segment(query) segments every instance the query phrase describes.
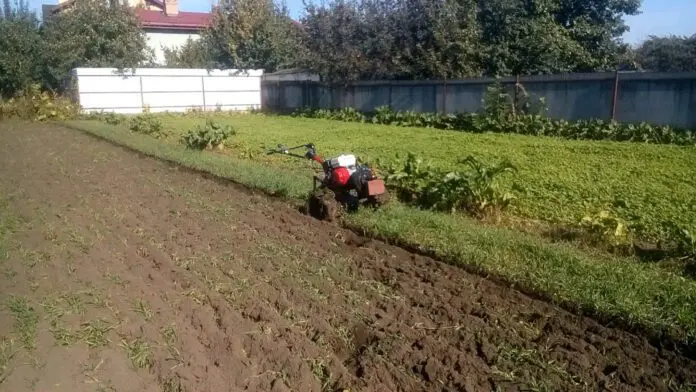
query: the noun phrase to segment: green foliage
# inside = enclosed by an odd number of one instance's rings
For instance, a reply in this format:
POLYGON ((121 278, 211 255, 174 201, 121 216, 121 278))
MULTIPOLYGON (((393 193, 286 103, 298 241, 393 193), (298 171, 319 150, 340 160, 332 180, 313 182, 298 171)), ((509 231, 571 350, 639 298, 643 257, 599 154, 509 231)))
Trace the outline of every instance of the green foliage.
POLYGON ((297 117, 312 118, 317 118, 349 122, 365 122, 367 117, 355 109, 349 107, 335 110, 321 109, 314 110, 310 108, 302 108, 297 110, 293 115, 297 117))
POLYGON ((19 1, 16 7, 11 7, 8 1, 0 17, 0 95, 6 98, 12 97, 35 84, 41 85, 44 89, 63 92, 71 70, 78 66, 95 67, 112 67, 123 69, 149 63, 152 58, 152 51, 148 48, 145 34, 133 10, 116 2, 107 2, 100 0, 85 0, 73 2, 57 15, 47 15, 41 26, 35 14, 29 11, 25 1, 19 1))
POLYGON ((73 103, 69 98, 60 96, 54 93, 42 91, 39 85, 33 84, 26 89, 19 95, 6 101, 0 101, 0 120, 5 119, 19 119, 33 121, 68 120, 77 118, 79 114, 79 105, 73 103))
POLYGON ((466 77, 583 72, 636 68, 631 63, 630 48, 620 41, 626 29, 623 16, 638 14, 639 0, 596 0, 574 1, 548 0, 523 1, 517 0, 451 0, 439 1, 425 0, 385 1, 363 0, 354 1, 334 0, 320 5, 308 4, 302 22, 305 34, 304 41, 307 51, 301 64, 306 68, 315 70, 327 81, 402 79, 457 79, 466 77))
POLYGON ((272 0, 222 0, 214 13, 212 26, 203 33, 202 43, 209 51, 209 56, 214 67, 223 68, 254 69, 264 69, 267 73, 283 68, 292 67, 298 54, 301 50, 300 46, 299 29, 290 17, 287 8, 272 0))
POLYGON ((0 65, 0 97, 12 97, 28 88, 36 81, 41 79, 42 70, 43 43, 39 32, 37 18, 32 14, 22 14, 15 10, 10 10, 12 17, 0 18, 0 65))
POLYGON ((640 45, 636 52, 638 61, 642 69, 650 71, 661 72, 691 72, 696 71, 696 34, 689 37, 670 36, 666 37, 660 37, 652 36, 640 45))
POLYGON ((127 120, 127 116, 111 112, 107 112, 102 111, 98 112, 92 112, 82 115, 81 118, 88 120, 95 120, 102 121, 110 125, 119 125, 123 123, 127 120))
POLYGON ((125 120, 124 116, 111 112, 104 114, 104 119, 103 119, 107 124, 114 125, 118 125, 125 121, 125 120))
POLYGON ((185 44, 177 48, 171 49, 164 46, 163 50, 166 66, 172 68, 206 68, 211 64, 210 53, 210 49, 206 44, 208 43, 204 40, 194 40, 189 37, 185 44))
POLYGON ((477 47, 477 26, 475 22, 476 5, 473 0, 435 2, 431 1, 411 0, 402 2, 365 0, 353 2, 339 0, 320 5, 311 4, 306 7, 302 22, 307 50, 302 63, 305 68, 316 70, 325 80, 336 81, 367 79, 426 78, 459 78, 479 74, 477 47))
POLYGON ((195 128, 190 130, 182 136, 181 141, 187 148, 200 150, 208 148, 221 148, 229 137, 237 133, 231 125, 227 125, 223 126, 216 122, 210 119, 206 121, 204 126, 198 126, 195 128))
POLYGON ((396 112, 387 106, 377 107, 371 116, 365 116, 350 108, 343 108, 337 110, 302 108, 293 113, 295 117, 327 119, 345 121, 371 122, 376 124, 444 129, 481 133, 487 132, 559 137, 567 139, 588 140, 607 140, 659 144, 696 145, 696 135, 693 131, 676 129, 668 126, 652 125, 647 123, 629 124, 597 119, 571 121, 551 119, 545 116, 546 110, 545 100, 531 98, 520 84, 513 87, 518 91, 513 98, 499 81, 487 88, 483 103, 483 110, 479 113, 452 114, 422 113, 412 111, 396 112))
POLYGON ((44 76, 46 85, 60 87, 72 69, 79 66, 86 67, 105 67, 123 69, 131 68, 150 62, 153 54, 148 48, 145 32, 141 29, 139 20, 135 14, 133 9, 125 5, 120 5, 116 2, 107 2, 100 0, 83 0, 72 3, 67 10, 50 17, 44 22, 43 33, 45 44, 45 61, 46 71, 44 76))
MULTIPOLYGON (((144 113, 132 118, 129 125, 131 131, 152 136, 156 138, 165 137, 167 134, 164 128, 161 120, 154 115, 149 113, 144 113)), ((110 120, 106 117, 105 117, 104 121, 106 122, 110 120)))
POLYGON ((488 166, 471 156, 459 161, 467 166, 467 170, 446 172, 423 164, 422 160, 410 153, 403 164, 389 166, 385 179, 388 186, 396 189, 399 196, 402 200, 412 203, 424 208, 451 212, 464 211, 475 217, 483 217, 491 213, 505 209, 514 198, 511 192, 504 192, 499 189, 497 178, 506 173, 514 172, 515 168, 511 163, 504 161, 492 166, 488 166))

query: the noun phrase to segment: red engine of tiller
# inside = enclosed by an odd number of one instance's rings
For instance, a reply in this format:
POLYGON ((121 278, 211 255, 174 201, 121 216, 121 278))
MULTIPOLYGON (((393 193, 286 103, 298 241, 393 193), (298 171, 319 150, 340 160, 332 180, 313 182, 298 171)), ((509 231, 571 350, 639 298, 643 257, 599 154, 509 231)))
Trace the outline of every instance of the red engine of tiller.
POLYGON ((338 196, 349 196, 348 193, 355 193, 351 196, 359 198, 359 200, 381 195, 386 192, 384 181, 376 177, 370 168, 357 162, 355 155, 349 154, 345 154, 325 160, 318 155, 313 144, 308 144, 290 148, 279 145, 277 150, 273 150, 273 152, 278 152, 293 156, 306 158, 314 161, 322 165, 323 172, 323 176, 319 177, 315 177, 315 189, 317 180, 320 184, 320 187, 330 189, 338 196), (304 155, 293 154, 289 151, 298 148, 306 148, 307 150, 304 155))

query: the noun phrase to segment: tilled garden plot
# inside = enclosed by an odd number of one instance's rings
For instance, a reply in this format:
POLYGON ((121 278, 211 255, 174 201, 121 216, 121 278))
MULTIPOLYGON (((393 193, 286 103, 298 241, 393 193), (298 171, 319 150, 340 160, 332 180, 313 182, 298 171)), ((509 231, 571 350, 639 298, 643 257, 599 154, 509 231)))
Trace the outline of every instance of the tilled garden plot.
POLYGON ((314 221, 284 203, 147 158, 80 133, 55 126, 5 125, 0 134, 0 190, 5 258, 0 257, 3 310, 0 353, 0 389, 10 391, 34 390, 203 391, 352 391, 627 390, 678 390, 696 381, 696 363, 673 352, 655 348, 644 339, 618 329, 606 327, 457 268, 375 241, 367 240, 330 224, 314 221))

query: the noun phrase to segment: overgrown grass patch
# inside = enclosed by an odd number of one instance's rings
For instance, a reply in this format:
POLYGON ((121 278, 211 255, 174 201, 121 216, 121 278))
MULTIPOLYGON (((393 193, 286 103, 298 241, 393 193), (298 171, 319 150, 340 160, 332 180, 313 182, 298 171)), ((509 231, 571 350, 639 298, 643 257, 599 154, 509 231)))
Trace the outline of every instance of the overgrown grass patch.
POLYGON ((135 369, 150 368, 153 363, 153 355, 149 343, 137 338, 130 341, 123 339, 120 346, 123 348, 135 369))
MULTIPOLYGON (((449 262, 494 275, 519 287, 546 297, 569 308, 604 319, 642 328, 658 334, 667 334, 683 343, 693 344, 696 335, 696 282, 668 272, 654 264, 639 263, 607 256, 590 255, 568 245, 552 244, 536 236, 502 228, 486 227, 461 216, 416 210, 397 204, 376 212, 365 209, 347 217, 348 225, 369 235, 383 237, 433 254, 449 262)), ((291 200, 303 198, 311 184, 305 172, 296 170, 298 164, 264 159, 252 160, 227 155, 187 150, 183 145, 171 144, 142 135, 134 134, 125 129, 94 122, 72 122, 73 127, 153 156, 223 177, 248 186, 284 196, 291 200)), ((240 136, 260 121, 284 123, 284 119, 266 119, 253 116, 245 117, 233 117, 240 136)), ((321 146, 313 136, 322 136, 316 128, 308 130, 306 138, 300 140, 299 129, 294 129, 287 121, 287 144, 312 140, 321 146)), ((539 187, 554 176, 548 163, 545 167, 527 167, 527 175, 537 179, 539 187)), ((499 143, 501 158, 514 146, 499 136, 478 135, 494 144, 499 143)), ((280 129, 270 128, 267 138, 281 140, 280 129)), ((338 144, 327 143, 327 154, 340 152, 338 144)), ((410 146, 428 148, 402 136, 399 140, 410 146)), ((479 141, 472 148, 495 155, 479 141)), ((667 168, 667 163, 658 161, 657 165, 675 175, 679 171, 667 168)), ((689 197, 674 190, 671 195, 684 201, 689 197)), ((582 159, 583 154, 571 155, 563 159, 582 159)), ((571 165, 556 156, 558 166, 571 165)), ((533 141, 522 138, 522 145, 532 146, 533 141)), ((455 147, 443 143, 445 153, 455 147)), ((677 156, 687 154, 687 150, 675 150, 677 156)), ((597 143, 607 149, 623 148, 597 143)), ((355 146, 369 146, 369 143, 358 143, 354 140, 355 146)), ((561 143, 551 138, 543 143, 561 143)), ((662 156, 664 160, 673 162, 675 158, 662 156)), ((327 126, 347 126, 325 122, 327 126)), ((634 148, 653 147, 631 144, 634 148)), ((627 166, 620 166, 618 170, 628 170, 627 166)), ((193 120, 177 119, 180 123, 193 120)), ((440 137, 455 137, 444 133, 440 137)), ((436 158, 444 162, 440 153, 436 158)), ((329 135, 322 140, 333 140, 329 135)), ((666 154, 655 150, 655 155, 666 154)), ((682 187, 692 186, 685 182, 682 187)), ((562 184, 568 180, 558 179, 562 184)))
MULTIPOLYGON (((506 188, 516 185, 523 192, 510 207, 510 213, 521 217, 565 224, 578 224, 583 217, 610 209, 639 227, 639 240, 654 241, 660 236, 662 221, 670 221, 686 227, 696 222, 696 182, 692 181, 692 173, 696 172, 696 147, 600 141, 584 141, 511 134, 473 134, 454 131, 403 127, 262 115, 215 116, 215 122, 234 127, 237 132, 231 146, 237 157, 253 156, 260 164, 283 168, 298 174, 306 174, 311 171, 312 163, 280 156, 264 156, 263 150, 281 144, 292 145, 313 142, 324 157, 351 151, 367 162, 384 164, 404 159, 408 152, 429 161, 434 167, 449 170, 458 169, 457 160, 471 155, 488 164, 508 160, 518 168, 517 174, 500 182, 506 188)), ((163 125, 173 132, 167 143, 175 143, 185 131, 205 121, 201 118, 162 114, 163 125)))
POLYGON ((12 314, 15 320, 15 332, 17 333, 22 344, 27 350, 33 350, 36 346, 36 336, 37 332, 38 316, 35 310, 28 301, 26 297, 20 296, 14 296, 9 299, 7 306, 9 310, 12 314))

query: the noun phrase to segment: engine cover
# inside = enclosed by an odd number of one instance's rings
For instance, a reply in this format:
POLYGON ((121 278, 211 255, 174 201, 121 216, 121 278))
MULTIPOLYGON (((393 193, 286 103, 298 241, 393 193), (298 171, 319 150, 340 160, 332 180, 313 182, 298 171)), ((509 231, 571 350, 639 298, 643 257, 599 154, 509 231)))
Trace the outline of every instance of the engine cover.
POLYGON ((354 170, 357 160, 354 154, 344 154, 327 160, 327 164, 330 169, 341 167, 345 167, 354 170))

